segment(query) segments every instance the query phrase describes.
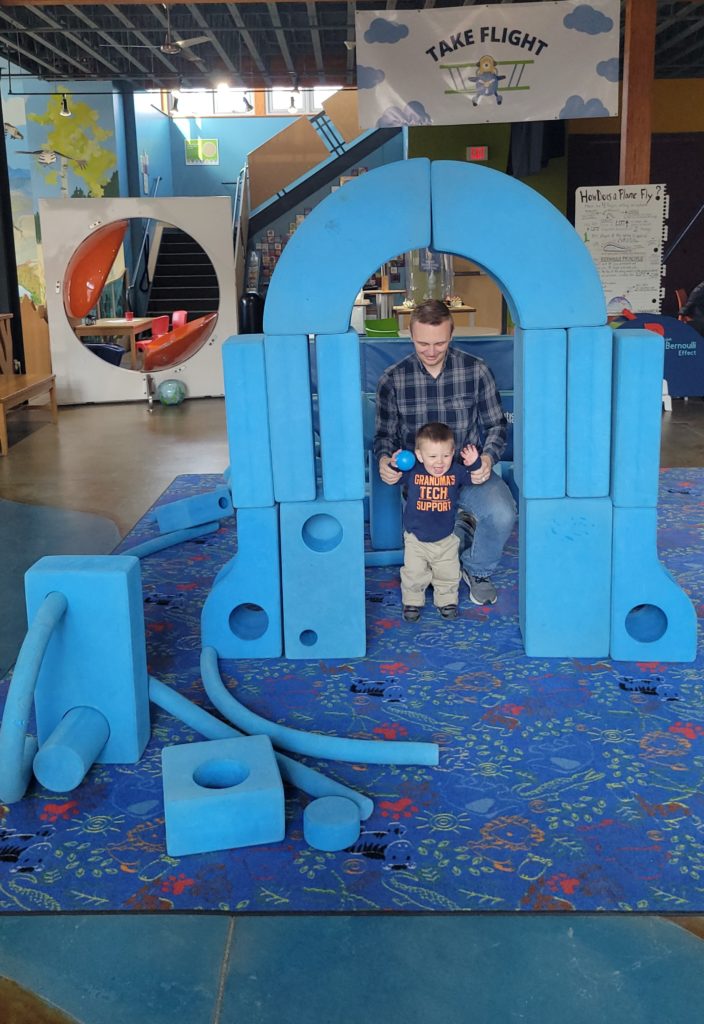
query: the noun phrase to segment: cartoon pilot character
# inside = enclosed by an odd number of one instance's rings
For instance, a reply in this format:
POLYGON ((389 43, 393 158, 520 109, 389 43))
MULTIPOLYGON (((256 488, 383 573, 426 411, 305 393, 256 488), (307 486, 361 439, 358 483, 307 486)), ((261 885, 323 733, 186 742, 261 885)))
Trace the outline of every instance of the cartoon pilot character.
POLYGON ((503 100, 498 91, 498 83, 507 77, 497 73, 497 65, 493 57, 486 55, 481 57, 477 63, 478 75, 469 77, 469 81, 475 82, 475 93, 472 99, 473 106, 477 106, 484 97, 493 97, 499 106, 503 100))

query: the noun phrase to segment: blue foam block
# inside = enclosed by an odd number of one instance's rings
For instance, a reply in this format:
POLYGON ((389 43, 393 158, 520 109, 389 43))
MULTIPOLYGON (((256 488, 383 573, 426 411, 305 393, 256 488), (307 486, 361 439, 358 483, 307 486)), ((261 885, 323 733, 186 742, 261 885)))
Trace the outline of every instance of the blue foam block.
POLYGON ((265 735, 193 743, 163 748, 162 761, 167 852, 171 857, 281 841, 285 835, 285 811, 283 786, 271 742, 265 735))
POLYGON ((689 598, 659 561, 657 553, 657 508, 614 508, 612 596, 611 657, 617 660, 655 662, 691 662, 696 658, 697 626, 696 612, 689 598))
POLYGON ((265 352, 272 462, 274 477, 274 492, 277 502, 314 500, 316 492, 316 485, 309 362, 309 343, 306 335, 267 335, 265 337, 265 352))
POLYGON ((139 760, 149 737, 150 727, 142 590, 139 560, 131 556, 46 556, 35 563, 25 575, 27 616, 30 623, 47 594, 56 591, 64 594, 68 602, 68 609, 47 648, 35 691, 35 704, 39 745, 46 740, 67 712, 76 707, 91 707, 101 712, 108 721, 110 734, 97 759, 100 763, 133 763, 139 760))
POLYGON ((243 335, 230 338, 222 347, 224 373, 226 417, 230 463, 227 482, 231 490, 235 507, 260 507, 274 504, 273 470, 271 460, 264 341, 263 335, 243 335))
POLYGON ((237 513, 237 553, 220 571, 204 603, 201 618, 202 641, 204 646, 214 647, 222 658, 280 657, 282 650, 281 583, 279 552, 279 525, 278 506, 257 509, 239 509, 237 513))
POLYGON ((366 652, 363 501, 327 502, 320 498, 313 502, 281 504, 280 511, 281 555, 283 595, 284 646, 286 658, 342 658, 363 657, 366 652))
POLYGON ((403 539, 401 489, 399 485, 389 486, 380 479, 378 468, 378 461, 371 450, 368 454, 369 495, 369 520, 371 542, 373 549, 381 551, 402 549, 403 539))
POLYGON ((568 331, 567 346, 567 454, 566 485, 567 494, 572 497, 597 497, 609 495, 610 486, 611 414, 612 388, 612 332, 610 327, 592 327, 588 328, 572 328, 568 331))
POLYGON ((664 338, 650 330, 634 330, 613 331, 614 350, 613 413, 611 466, 611 493, 614 506, 639 508, 656 506, 658 493, 662 404, 662 386, 664 359, 664 338))
POLYGON ((383 263, 399 253, 428 246, 430 242, 430 163, 426 158, 396 162, 377 168, 349 181, 316 206, 290 239, 282 253, 269 285, 264 311, 264 329, 267 334, 302 333, 327 334, 345 333, 349 328, 354 299, 368 277, 383 263))
POLYGON ((311 801, 304 809, 304 836, 307 843, 314 848, 324 851, 338 851, 346 849, 358 840, 360 833, 360 812, 355 803, 343 797, 329 796, 311 801))
POLYGON ((566 394, 567 348, 566 332, 561 330, 529 331, 517 329, 515 336, 514 476, 520 493, 526 498, 554 498, 564 496, 566 484, 566 394))
POLYGON ((603 288, 589 251, 567 219, 552 204, 533 189, 507 174, 473 164, 450 161, 433 161, 431 168, 432 219, 432 246, 438 251, 459 254, 480 265, 500 286, 509 305, 514 322, 524 328, 539 328, 602 325, 607 321, 603 288))
POLYGON ((521 498, 519 519, 519 618, 526 654, 531 657, 606 657, 609 650, 610 628, 611 553, 612 507, 610 498, 530 500, 521 498))
POLYGON ((232 498, 228 487, 222 486, 208 492, 195 495, 159 506, 156 510, 156 518, 160 532, 165 533, 171 532, 213 522, 233 514, 232 498))
POLYGON ((365 498, 365 472, 363 442, 360 349, 359 337, 355 331, 340 335, 318 335, 315 342, 323 490, 326 500, 351 500, 365 498))

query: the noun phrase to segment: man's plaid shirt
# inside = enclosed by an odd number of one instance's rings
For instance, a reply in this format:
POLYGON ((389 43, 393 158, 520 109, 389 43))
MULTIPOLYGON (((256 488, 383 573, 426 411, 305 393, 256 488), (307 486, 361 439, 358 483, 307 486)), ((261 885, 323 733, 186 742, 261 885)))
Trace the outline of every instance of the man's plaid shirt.
POLYGON ((480 359, 450 346, 443 369, 437 378, 433 378, 423 366, 415 352, 388 368, 381 377, 377 386, 374 452, 377 460, 383 455, 391 456, 399 448, 414 451, 416 431, 427 422, 443 422, 452 429, 458 451, 467 444, 475 444, 496 463, 500 458, 506 443, 507 426, 493 374, 487 365, 480 359))

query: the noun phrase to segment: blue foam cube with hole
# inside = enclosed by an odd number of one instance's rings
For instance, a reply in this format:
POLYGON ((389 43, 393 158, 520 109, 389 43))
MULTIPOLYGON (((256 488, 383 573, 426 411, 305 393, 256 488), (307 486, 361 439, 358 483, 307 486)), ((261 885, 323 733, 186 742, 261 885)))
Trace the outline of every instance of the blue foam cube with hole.
POLYGON ((267 736, 248 736, 165 747, 162 751, 162 764, 167 852, 172 857, 247 846, 279 842, 285 837, 285 809, 283 785, 271 741, 267 736))
POLYGON ((160 533, 166 533, 189 528, 217 521, 234 513, 229 487, 221 486, 211 491, 170 502, 156 508, 156 518, 160 533))

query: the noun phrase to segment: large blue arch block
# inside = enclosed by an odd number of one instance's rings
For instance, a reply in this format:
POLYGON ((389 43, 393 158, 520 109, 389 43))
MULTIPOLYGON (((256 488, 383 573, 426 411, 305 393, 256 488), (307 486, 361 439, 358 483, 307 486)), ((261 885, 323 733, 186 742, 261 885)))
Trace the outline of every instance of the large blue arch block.
POLYGON ((662 409, 662 385, 664 358, 664 337, 648 330, 617 330, 613 332, 614 356, 612 451, 611 466, 611 493, 614 506, 639 508, 656 506, 658 496, 660 444, 662 409))
POLYGON ((271 451, 274 481, 274 493, 277 502, 314 500, 316 493, 316 482, 310 378, 309 343, 307 335, 273 335, 265 334, 265 354, 271 451))
POLYGON ((523 328, 540 328, 602 325, 607 321, 603 288, 588 250, 566 218, 547 200, 534 190, 506 174, 476 165, 450 161, 434 161, 431 166, 432 244, 436 250, 461 255, 480 265, 494 278, 505 293, 514 321, 523 328))
POLYGON ((325 500, 346 500, 363 499, 365 492, 365 475, 363 441, 360 348, 359 337, 355 331, 340 335, 317 335, 315 343, 323 488, 325 500))
POLYGON ((281 552, 285 657, 306 659, 363 657, 366 651, 363 501, 328 502, 319 497, 316 501, 282 504, 280 510, 281 552))
POLYGON ((565 495, 566 465, 566 385, 567 343, 565 331, 556 329, 528 331, 518 328, 515 337, 514 377, 516 389, 515 394, 513 443, 514 477, 519 490, 524 498, 557 498, 565 495))
POLYGON ((338 334, 348 332, 354 299, 367 278, 385 261, 400 253, 428 246, 430 242, 430 161, 423 158, 391 163, 349 181, 314 208, 286 245, 269 286, 264 312, 264 329, 266 334, 313 333, 318 334, 338 334))
POLYGON ((221 658, 278 657, 282 654, 281 585, 279 550, 279 526, 278 505, 256 509, 239 509, 237 513, 237 553, 220 571, 204 604, 201 617, 202 646, 214 647, 221 658))
POLYGON ((696 658, 697 632, 696 611, 690 600, 657 558, 657 508, 614 508, 612 594, 611 657, 617 660, 637 661, 690 662, 696 658))
POLYGON ((578 657, 595 658, 608 656, 610 635, 612 507, 610 498, 521 499, 519 519, 519 618, 526 654, 530 657, 578 657))
POLYGON ((35 693, 38 740, 41 745, 71 709, 81 707, 97 709, 109 724, 109 738, 96 759, 99 763, 136 763, 141 756, 150 734, 150 724, 142 590, 139 560, 131 555, 119 556, 46 556, 35 563, 25 575, 27 615, 30 624, 47 595, 52 592, 62 593, 68 601, 68 609, 49 643, 38 678, 35 693))
POLYGON ((572 328, 568 331, 567 352, 567 452, 566 491, 570 497, 597 497, 609 495, 610 489, 611 415, 612 391, 612 331, 609 326, 600 327, 572 328))
POLYGON ((244 335, 231 337, 222 348, 225 387, 226 415, 230 462, 228 484, 231 490, 235 507, 260 507, 274 504, 274 492, 271 456, 264 343, 264 335, 244 335))

